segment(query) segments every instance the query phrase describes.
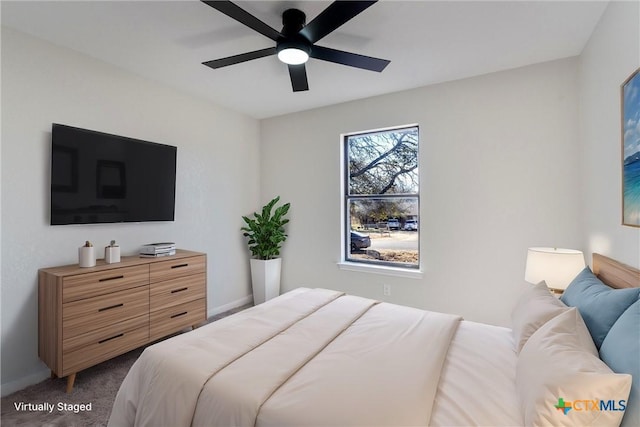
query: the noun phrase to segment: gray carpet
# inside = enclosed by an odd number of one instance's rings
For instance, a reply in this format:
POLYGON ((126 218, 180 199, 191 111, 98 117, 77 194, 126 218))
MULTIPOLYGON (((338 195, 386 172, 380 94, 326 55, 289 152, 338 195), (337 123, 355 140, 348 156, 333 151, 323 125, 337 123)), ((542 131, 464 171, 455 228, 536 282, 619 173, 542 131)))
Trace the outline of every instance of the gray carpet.
MULTIPOLYGON (((2 426, 72 426, 76 427, 106 426, 116 394, 130 367, 145 348, 140 348, 78 373, 73 390, 70 395, 65 392, 67 378, 49 379, 2 398, 0 419, 2 426), (37 407, 32 410, 20 410, 16 406, 22 403, 33 406, 45 404, 53 405, 53 410, 49 412, 37 407), (90 404, 90 410, 81 410, 80 404, 90 404)), ((246 305, 212 317, 210 322, 242 310, 251 306, 246 305)))

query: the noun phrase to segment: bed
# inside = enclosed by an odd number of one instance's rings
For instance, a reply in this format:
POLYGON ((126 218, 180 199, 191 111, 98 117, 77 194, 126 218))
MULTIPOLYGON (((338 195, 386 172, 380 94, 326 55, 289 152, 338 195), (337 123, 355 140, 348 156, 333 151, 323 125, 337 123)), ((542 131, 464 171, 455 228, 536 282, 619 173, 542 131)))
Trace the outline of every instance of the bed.
POLYGON ((125 378, 114 403, 108 426, 331 426, 608 425, 631 424, 638 421, 637 378, 633 360, 611 361, 611 368, 601 360, 600 353, 611 359, 639 351, 628 344, 638 338, 640 271, 594 253, 593 272, 603 279, 601 283, 588 268, 566 289, 567 305, 549 293, 544 282, 534 287, 521 297, 513 312, 513 329, 466 321, 455 315, 431 312, 358 297, 331 290, 299 288, 257 306, 147 348, 125 378), (590 317, 589 304, 599 309, 613 305, 603 327, 599 319, 590 317))

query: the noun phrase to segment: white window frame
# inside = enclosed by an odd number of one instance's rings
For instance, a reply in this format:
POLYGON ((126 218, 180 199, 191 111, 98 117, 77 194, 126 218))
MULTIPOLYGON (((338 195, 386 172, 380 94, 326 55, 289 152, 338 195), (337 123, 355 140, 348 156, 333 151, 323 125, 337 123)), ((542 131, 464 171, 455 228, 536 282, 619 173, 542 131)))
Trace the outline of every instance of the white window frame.
MULTIPOLYGON (((347 249, 351 243, 347 244, 347 223, 348 219, 347 208, 347 184, 346 175, 348 166, 346 162, 347 160, 347 153, 346 144, 349 136, 388 131, 397 130, 405 128, 417 127, 420 136, 420 126, 416 123, 369 130, 346 133, 341 134, 339 146, 340 152, 340 213, 341 222, 340 231, 341 235, 340 240, 340 260, 337 264, 339 269, 343 270, 378 274, 382 275, 416 279, 423 279, 422 265, 423 266, 421 251, 419 241, 418 258, 418 267, 407 267, 396 265, 372 263, 368 262, 357 262, 348 259, 347 249)), ((420 218, 420 205, 421 191, 419 185, 418 194, 418 218, 420 218)), ((420 150, 418 150, 418 164, 420 164, 420 150)), ((402 197, 401 194, 396 197, 402 197)))

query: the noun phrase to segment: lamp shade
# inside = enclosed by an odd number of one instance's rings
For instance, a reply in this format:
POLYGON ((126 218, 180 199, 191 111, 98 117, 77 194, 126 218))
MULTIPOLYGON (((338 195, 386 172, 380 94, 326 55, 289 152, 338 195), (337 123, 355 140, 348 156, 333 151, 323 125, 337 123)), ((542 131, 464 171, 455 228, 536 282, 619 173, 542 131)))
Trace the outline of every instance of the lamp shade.
POLYGON ((559 290, 564 290, 569 284, 585 267, 584 255, 581 251, 569 249, 537 247, 533 247, 528 249, 525 272, 525 281, 536 284, 544 280, 549 288, 559 290))

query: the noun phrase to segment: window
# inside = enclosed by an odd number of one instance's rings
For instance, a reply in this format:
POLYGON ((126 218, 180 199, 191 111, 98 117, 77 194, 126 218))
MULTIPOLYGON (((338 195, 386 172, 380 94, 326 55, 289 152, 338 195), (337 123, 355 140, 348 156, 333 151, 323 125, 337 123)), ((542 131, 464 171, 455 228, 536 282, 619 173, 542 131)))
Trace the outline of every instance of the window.
POLYGON ((412 269, 419 269, 419 236, 420 230, 419 207, 419 164, 418 160, 419 130, 417 126, 406 127, 345 135, 343 141, 343 168, 344 177, 343 181, 345 233, 343 237, 345 261, 412 269))

